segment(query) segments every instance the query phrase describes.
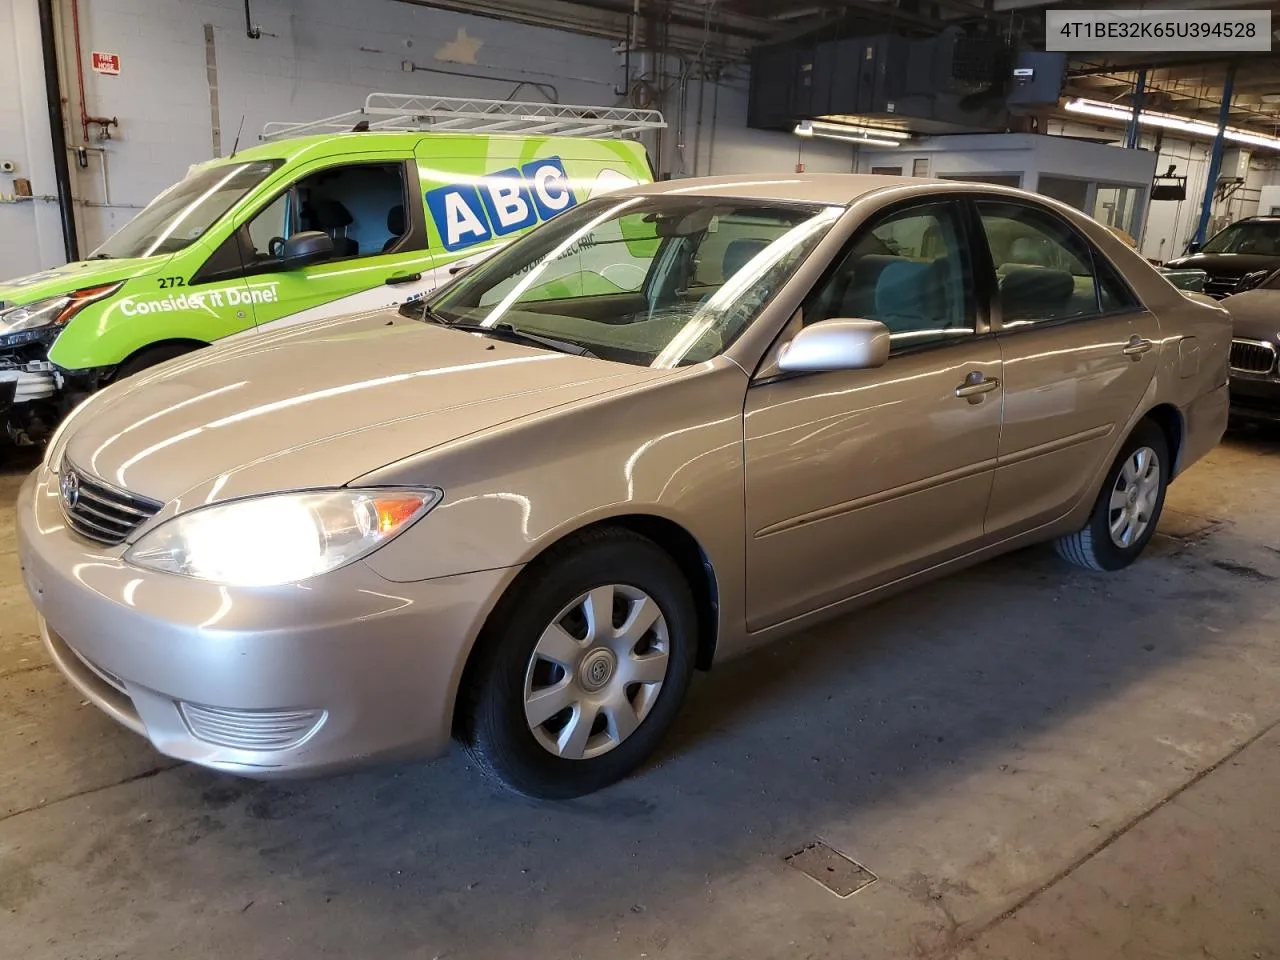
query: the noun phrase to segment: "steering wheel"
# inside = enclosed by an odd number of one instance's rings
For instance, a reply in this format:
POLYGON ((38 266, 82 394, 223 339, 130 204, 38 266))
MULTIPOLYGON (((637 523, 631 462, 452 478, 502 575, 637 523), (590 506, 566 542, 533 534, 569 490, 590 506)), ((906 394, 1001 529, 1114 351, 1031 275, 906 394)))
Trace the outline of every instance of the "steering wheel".
POLYGON ((268 252, 270 257, 278 259, 282 257, 285 243, 285 239, 281 237, 274 237, 269 241, 268 248, 268 252))

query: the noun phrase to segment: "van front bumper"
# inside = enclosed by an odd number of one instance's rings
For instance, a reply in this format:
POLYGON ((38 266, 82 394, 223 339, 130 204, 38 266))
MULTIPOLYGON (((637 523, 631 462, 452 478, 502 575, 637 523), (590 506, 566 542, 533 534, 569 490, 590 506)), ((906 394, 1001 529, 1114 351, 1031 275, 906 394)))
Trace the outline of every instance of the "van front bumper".
POLYGON ((55 664, 83 696, 167 755, 226 772, 262 779, 316 774, 389 757, 438 755, 448 748, 456 689, 470 648, 486 616, 514 574, 513 570, 488 571, 407 584, 390 583, 360 561, 307 583, 271 588, 234 588, 143 570, 122 561, 123 547, 103 548, 72 533, 63 522, 55 477, 42 467, 23 484, 17 507, 19 560, 26 586, 39 613, 44 642, 55 664))

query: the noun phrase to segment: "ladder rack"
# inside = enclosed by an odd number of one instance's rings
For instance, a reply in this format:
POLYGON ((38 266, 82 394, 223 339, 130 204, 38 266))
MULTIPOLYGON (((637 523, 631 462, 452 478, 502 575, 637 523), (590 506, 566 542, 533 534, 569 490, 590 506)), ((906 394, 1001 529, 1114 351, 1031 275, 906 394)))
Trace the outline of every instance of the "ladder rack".
POLYGON ((660 111, 627 107, 611 107, 381 93, 371 93, 362 108, 319 120, 298 123, 273 121, 265 124, 260 140, 271 141, 314 134, 348 132, 361 123, 367 123, 367 130, 421 132, 436 131, 615 138, 665 128, 666 123, 660 111))

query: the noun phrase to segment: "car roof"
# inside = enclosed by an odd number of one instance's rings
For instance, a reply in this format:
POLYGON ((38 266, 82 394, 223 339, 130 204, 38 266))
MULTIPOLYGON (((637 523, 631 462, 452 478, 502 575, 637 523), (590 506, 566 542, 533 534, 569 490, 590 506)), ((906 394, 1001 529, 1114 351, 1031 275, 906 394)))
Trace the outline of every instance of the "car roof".
MULTIPOLYGON (((491 140, 521 142, 529 140, 530 136, 526 134, 483 133, 441 130, 381 131, 374 130, 315 134, 244 145, 233 156, 213 160, 210 164, 258 160, 291 160, 304 155, 339 155, 352 150, 412 151, 422 140, 491 140)), ((599 138, 552 135, 539 137, 538 140, 578 142, 599 138)))
POLYGON ((959 181, 885 175, 845 174, 781 174, 771 175, 749 175, 716 176, 664 181, 630 188, 628 193, 648 195, 685 195, 766 200, 799 201, 846 206, 862 196, 882 189, 907 186, 930 185, 943 189, 988 192, 1009 196, 1022 196, 1022 191, 990 185, 959 181))

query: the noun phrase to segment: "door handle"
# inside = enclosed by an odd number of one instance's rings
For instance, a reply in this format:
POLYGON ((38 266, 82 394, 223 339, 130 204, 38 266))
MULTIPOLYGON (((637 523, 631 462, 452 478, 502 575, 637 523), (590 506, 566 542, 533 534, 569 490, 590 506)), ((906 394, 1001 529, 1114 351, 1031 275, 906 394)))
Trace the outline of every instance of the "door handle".
POLYGON ((396 275, 389 277, 384 281, 386 285, 400 285, 415 282, 422 279, 422 273, 412 273, 414 274, 396 275))
POLYGON ((1131 337, 1129 343, 1124 347, 1122 352, 1136 361, 1140 359, 1142 355, 1151 350, 1154 345, 1152 341, 1135 335, 1131 337))
POLYGON ((968 399, 970 404, 977 404, 982 402, 984 395, 997 389, 1000 383, 998 379, 987 379, 981 372, 975 371, 966 376, 965 381, 955 389, 955 396, 959 398, 968 399))

